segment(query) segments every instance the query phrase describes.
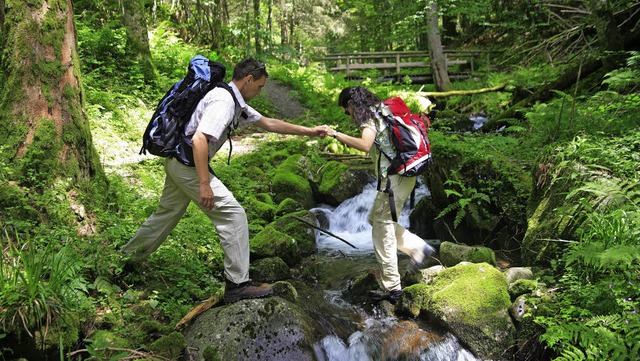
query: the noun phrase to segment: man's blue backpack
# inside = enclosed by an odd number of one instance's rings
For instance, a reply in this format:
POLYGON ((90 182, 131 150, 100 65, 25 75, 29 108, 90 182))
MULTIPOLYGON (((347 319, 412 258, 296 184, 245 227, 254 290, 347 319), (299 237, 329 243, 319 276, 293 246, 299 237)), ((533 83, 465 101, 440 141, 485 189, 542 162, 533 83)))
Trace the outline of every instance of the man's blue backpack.
POLYGON ((209 91, 216 87, 222 87, 231 93, 235 103, 239 104, 230 86, 223 82, 226 72, 224 65, 218 62, 214 62, 201 55, 196 55, 189 63, 186 77, 175 83, 160 101, 143 135, 143 144, 139 154, 146 154, 147 151, 153 155, 164 157, 174 157, 182 163, 188 166, 194 166, 191 137, 184 134, 185 127, 198 103, 209 91))

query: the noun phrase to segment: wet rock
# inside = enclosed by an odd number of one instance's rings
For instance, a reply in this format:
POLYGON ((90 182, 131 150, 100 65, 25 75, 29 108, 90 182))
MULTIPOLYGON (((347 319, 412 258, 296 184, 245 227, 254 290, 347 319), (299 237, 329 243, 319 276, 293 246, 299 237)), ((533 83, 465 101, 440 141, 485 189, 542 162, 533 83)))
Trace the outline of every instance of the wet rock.
POLYGON ((455 266, 442 271, 431 285, 419 284, 405 288, 402 304, 403 309, 407 310, 414 315, 423 315, 428 319, 432 319, 443 325, 453 333, 477 355, 483 359, 502 359, 504 350, 508 350, 515 340, 515 328, 508 312, 511 302, 507 289, 508 285, 504 276, 499 270, 487 263, 474 264, 468 263, 455 266))
POLYGON ((313 319, 294 304, 279 297, 271 297, 264 299, 243 300, 230 305, 211 309, 200 315, 185 332, 187 358, 197 361, 206 359, 235 360, 259 360, 263 361, 276 360, 313 360, 313 344, 319 340, 318 330, 322 329, 313 319))
POLYGON ((300 254, 303 257, 309 256, 315 253, 317 248, 316 245, 315 230, 311 227, 308 224, 317 224, 316 216, 312 212, 305 210, 299 211, 284 215, 280 217, 269 225, 273 227, 281 232, 293 237, 298 246, 300 254), (306 224, 297 219, 301 219, 308 223, 306 224))
POLYGON ((274 201, 278 203, 287 198, 292 198, 298 200, 305 209, 309 209, 316 205, 313 190, 309 179, 311 178, 309 160, 305 157, 299 155, 293 155, 288 158, 278 167, 272 180, 271 187, 273 193, 275 194, 274 201))
POLYGON ((271 257, 269 258, 260 259, 250 264, 250 273, 254 281, 261 282, 273 282, 290 278, 291 274, 288 265, 279 257, 271 257))
POLYGON ((264 258, 279 257, 289 266, 294 266, 300 262, 301 258, 298 245, 294 238, 278 230, 272 226, 267 226, 250 240, 251 259, 256 260, 264 258))
POLYGON ((520 279, 509 285, 509 293, 512 299, 515 299, 520 296, 526 294, 530 293, 536 290, 538 286, 538 282, 534 280, 520 279))
POLYGON ((333 206, 337 206, 346 200, 355 196, 361 193, 365 185, 371 180, 368 172, 361 170, 352 170, 345 164, 335 161, 328 161, 322 169, 317 197, 319 203, 325 203, 333 206))
POLYGON ((440 247, 440 259, 443 265, 448 266, 453 266, 461 262, 481 263, 484 262, 488 263, 494 267, 496 264, 495 253, 489 248, 481 246, 469 246, 462 244, 457 244, 450 242, 443 242, 440 247))
POLYGON ((164 336, 153 342, 150 346, 150 350, 154 353, 170 359, 178 359, 183 350, 185 346, 185 339, 182 333, 178 332, 173 332, 168 335, 164 336))
POLYGON ((530 268, 522 267, 512 267, 505 270, 504 272, 507 282, 510 284, 520 279, 533 280, 533 273, 530 268))

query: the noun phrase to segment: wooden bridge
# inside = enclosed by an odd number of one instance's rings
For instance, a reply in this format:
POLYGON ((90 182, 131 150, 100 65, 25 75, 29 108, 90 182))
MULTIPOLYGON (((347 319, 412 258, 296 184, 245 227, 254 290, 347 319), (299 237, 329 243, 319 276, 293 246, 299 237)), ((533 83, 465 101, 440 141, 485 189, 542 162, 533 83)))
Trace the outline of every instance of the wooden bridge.
MULTIPOLYGON (((401 52, 376 52, 342 53, 330 54, 321 59, 326 63, 330 71, 344 71, 347 78, 356 78, 361 70, 382 70, 385 79, 400 81, 406 76, 410 76, 414 82, 430 80, 430 74, 410 74, 416 72, 403 72, 404 69, 431 69, 431 64, 428 52, 414 51, 405 51, 401 52)), ((450 79, 467 79, 475 70, 475 59, 483 53, 487 56, 487 61, 489 65, 489 52, 465 50, 445 50, 444 54, 450 79)))

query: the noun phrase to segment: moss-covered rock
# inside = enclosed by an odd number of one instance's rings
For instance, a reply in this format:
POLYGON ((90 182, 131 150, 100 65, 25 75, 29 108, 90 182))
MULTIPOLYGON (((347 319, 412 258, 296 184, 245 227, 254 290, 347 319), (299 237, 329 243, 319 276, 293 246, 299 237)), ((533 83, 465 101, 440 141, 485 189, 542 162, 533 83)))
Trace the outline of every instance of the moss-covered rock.
POLYGON ((298 302, 299 298, 298 293, 295 287, 291 283, 283 281, 278 281, 273 286, 273 294, 290 302, 294 303, 298 302))
POLYGON ((173 332, 167 335, 161 337, 150 345, 150 350, 155 353, 170 359, 176 360, 180 355, 185 347, 186 343, 185 338, 183 334, 179 332, 173 332))
POLYGON ((299 211, 304 210, 304 208, 300 202, 292 198, 286 198, 280 202, 277 206, 275 212, 276 216, 281 216, 289 213, 293 213, 299 211))
POLYGON ((538 282, 534 280, 519 279, 510 285, 508 290, 511 297, 511 299, 515 299, 520 296, 526 294, 530 293, 536 290, 538 286, 538 282))
MULTIPOLYGON (((535 186, 527 209, 528 217, 527 231, 522 242, 522 258, 526 265, 546 265, 560 253, 565 245, 560 242, 554 242, 549 239, 575 239, 577 230, 586 218, 581 211, 581 204, 592 203, 595 197, 594 195, 585 194, 579 202, 567 202, 567 194, 573 190, 578 188, 588 181, 594 181, 593 175, 588 168, 578 162, 564 162, 559 155, 550 154, 542 157, 535 171, 535 186)), ((612 175, 608 174, 602 177, 609 177, 612 175)))
POLYGON ((252 223, 264 225, 267 224, 273 220, 275 213, 275 206, 268 194, 261 193, 254 196, 249 196, 244 200, 243 205, 247 215, 247 217, 252 223))
POLYGON ((304 257, 309 256, 315 253, 317 249, 315 235, 315 231, 312 227, 297 219, 301 219, 306 222, 313 225, 317 224, 317 220, 315 216, 312 212, 306 210, 302 210, 289 214, 287 214, 275 220, 270 226, 292 237, 298 245, 301 256, 304 257))
POLYGON ((109 331, 103 330, 98 330, 89 337, 92 341, 92 346, 100 355, 104 359, 109 359, 115 355, 120 353, 120 351, 116 351, 112 349, 130 349, 131 347, 130 342, 126 339, 117 336, 113 333, 109 331))
POLYGON ((273 257, 280 257, 288 266, 294 266, 299 263, 302 257, 301 257, 298 244, 294 238, 278 230, 274 227, 270 225, 260 232, 250 240, 251 259, 254 260, 273 257))
POLYGON ((496 264, 495 253, 489 248, 481 246, 470 246, 448 242, 443 242, 440 246, 440 259, 443 265, 448 266, 454 266, 461 262, 481 263, 485 262, 495 266, 496 264))
POLYGON ((476 355, 483 359, 500 359, 504 357, 503 352, 509 349, 515 338, 515 329, 508 313, 511 303, 507 288, 507 283, 503 274, 496 268, 486 263, 479 264, 461 264, 442 271, 431 285, 418 284, 405 288, 405 294, 401 305, 415 315, 424 312, 444 325, 458 337, 462 343, 467 344, 476 355))
POLYGON ((322 169, 320 177, 321 180, 318 189, 318 193, 317 197, 319 202, 331 205, 336 206, 348 199, 353 197, 361 193, 364 187, 370 180, 370 176, 366 171, 358 170, 352 170, 342 163, 334 161, 329 161, 322 169))
POLYGON ((313 189, 309 180, 311 176, 310 172, 311 166, 308 159, 299 154, 288 157, 277 169, 271 183, 272 192, 274 193, 274 200, 278 203, 282 201, 286 198, 292 198, 298 201, 307 209, 312 208, 315 204, 313 189))
POLYGON ((433 164, 423 176, 431 195, 422 199, 410 217, 412 229, 418 235, 426 239, 439 239, 445 241, 462 242, 471 245, 479 244, 490 239, 493 249, 514 249, 520 246, 518 237, 526 227, 526 205, 529 198, 532 184, 531 173, 523 170, 522 159, 533 159, 531 155, 522 153, 534 151, 520 146, 518 139, 508 137, 448 135, 438 132, 432 132, 429 137, 434 145, 433 164), (437 218, 447 207, 451 207, 448 212, 441 217, 437 218))
POLYGON ((287 279, 291 277, 289 266, 279 257, 271 257, 258 260, 250 264, 250 274, 252 275, 252 279, 259 282, 272 282, 287 279))
POLYGON ((278 297, 271 297, 264 299, 243 300, 227 306, 213 308, 201 314, 185 332, 186 344, 194 361, 205 360, 204 350, 209 349, 206 354, 208 360, 250 360, 259 355, 261 359, 270 360, 290 360, 309 361, 314 360, 314 345, 323 336, 317 331, 323 329, 318 323, 295 304, 278 297))

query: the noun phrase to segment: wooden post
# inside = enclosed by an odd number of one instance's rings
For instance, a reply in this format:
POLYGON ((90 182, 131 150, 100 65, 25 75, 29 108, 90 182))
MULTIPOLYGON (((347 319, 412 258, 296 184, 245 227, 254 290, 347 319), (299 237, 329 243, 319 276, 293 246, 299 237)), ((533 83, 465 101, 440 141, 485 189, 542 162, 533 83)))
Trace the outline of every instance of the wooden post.
POLYGON ((399 82, 400 82, 400 54, 398 53, 396 53, 396 81, 399 82))
POLYGON ((350 72, 351 55, 347 55, 346 64, 346 77, 348 77, 350 72))

